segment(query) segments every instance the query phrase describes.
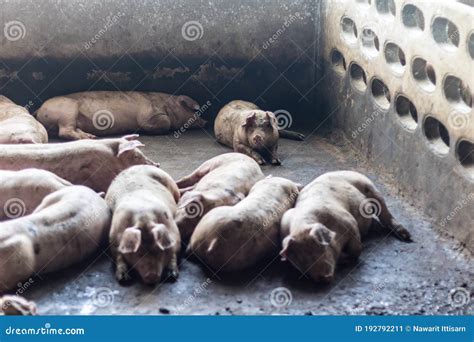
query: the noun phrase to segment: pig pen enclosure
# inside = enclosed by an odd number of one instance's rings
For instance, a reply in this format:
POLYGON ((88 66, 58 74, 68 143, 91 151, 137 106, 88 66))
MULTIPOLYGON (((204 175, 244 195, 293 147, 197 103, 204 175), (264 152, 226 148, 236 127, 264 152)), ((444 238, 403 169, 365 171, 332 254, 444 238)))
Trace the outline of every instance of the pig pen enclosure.
POLYGON ((179 280, 150 287, 137 282, 122 287, 115 280, 109 250, 102 250, 89 260, 61 272, 36 276, 18 286, 17 292, 38 304, 39 314, 202 314, 206 315, 263 314, 472 314, 472 253, 474 249, 474 128, 473 94, 474 84, 474 9, 472 1, 362 0, 224 0, 220 1, 142 0, 62 1, 0 0, 0 93, 34 112, 47 98, 87 90, 152 91, 189 95, 202 105, 204 118, 210 121, 204 129, 188 130, 188 126, 163 136, 141 136, 145 154, 176 179, 189 173, 206 160, 231 150, 215 141, 212 122, 220 108, 233 99, 245 99, 274 112, 281 127, 305 133, 305 141, 280 140, 279 150, 282 166, 262 166, 265 175, 283 176, 306 185, 322 173, 335 170, 354 170, 368 175, 380 189, 395 217, 413 234, 413 243, 404 243, 381 231, 370 234, 364 241, 362 256, 356 261, 339 265, 333 284, 322 286, 303 278, 276 255, 245 272, 226 276, 219 275, 182 255, 179 280))

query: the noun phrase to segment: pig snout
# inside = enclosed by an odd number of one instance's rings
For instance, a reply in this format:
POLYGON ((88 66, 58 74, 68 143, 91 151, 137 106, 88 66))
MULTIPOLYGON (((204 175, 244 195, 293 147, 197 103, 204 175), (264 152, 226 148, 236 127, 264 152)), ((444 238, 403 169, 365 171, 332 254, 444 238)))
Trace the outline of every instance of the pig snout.
POLYGON ((262 136, 257 134, 253 137, 253 141, 255 145, 262 145, 263 143, 263 138, 262 136))
POLYGON ((145 284, 152 285, 157 284, 160 280, 160 276, 158 273, 154 272, 146 272, 144 276, 143 277, 143 282, 144 280, 145 284))

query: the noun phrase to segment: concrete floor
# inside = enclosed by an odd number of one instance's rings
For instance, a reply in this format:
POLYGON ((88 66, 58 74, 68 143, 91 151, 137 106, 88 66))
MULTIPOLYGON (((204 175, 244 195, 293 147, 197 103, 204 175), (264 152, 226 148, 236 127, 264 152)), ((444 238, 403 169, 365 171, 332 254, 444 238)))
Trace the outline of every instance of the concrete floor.
MULTIPOLYGON (((264 166, 264 173, 287 177, 306 184, 323 172, 341 169, 357 170, 368 174, 376 183, 384 194, 393 213, 412 233, 415 243, 406 244, 384 233, 374 233, 365 240, 365 248, 360 260, 351 264, 341 265, 331 286, 317 286, 302 278, 287 265, 280 262, 278 258, 267 260, 254 269, 231 278, 218 279, 194 262, 182 259, 180 277, 176 283, 164 283, 154 288, 136 282, 126 287, 120 286, 113 277, 112 263, 108 255, 102 253, 78 266, 61 273, 46 276, 35 280, 23 295, 37 302, 40 314, 180 314, 225 315, 293 314, 297 315, 398 314, 470 314, 474 312, 473 301, 459 308, 450 304, 450 290, 470 287, 474 278, 474 271, 463 254, 454 252, 452 242, 437 235, 426 218, 421 217, 416 209, 395 195, 396 191, 376 175, 368 171, 342 143, 333 144, 325 138, 311 135, 305 142, 281 140, 280 153, 283 165, 279 167, 264 166)), ((205 160, 230 150, 216 143, 209 132, 191 131, 177 139, 172 136, 140 137, 146 145, 144 151, 150 158, 161 163, 162 168, 176 178, 189 173, 205 160)))

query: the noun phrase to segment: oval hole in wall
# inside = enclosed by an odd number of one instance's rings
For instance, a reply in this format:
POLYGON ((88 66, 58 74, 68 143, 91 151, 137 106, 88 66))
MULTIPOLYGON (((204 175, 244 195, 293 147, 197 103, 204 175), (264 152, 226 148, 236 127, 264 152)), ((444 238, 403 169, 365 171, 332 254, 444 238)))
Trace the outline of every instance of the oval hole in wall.
POLYGON ((468 46, 468 51, 471 58, 474 59, 474 32, 473 32, 469 35, 467 44, 468 46))
POLYGON ((415 130, 417 126, 418 118, 418 114, 416 108, 412 102, 406 97, 400 94, 396 99, 395 106, 396 111, 398 115, 403 126, 410 130, 415 130))
POLYGON ((461 140, 457 146, 456 156, 461 165, 466 171, 471 178, 474 178, 474 143, 467 140, 461 140))
POLYGON ((391 98, 389 89, 388 88, 383 81, 377 78, 374 78, 371 83, 371 91, 375 101, 381 108, 385 109, 389 109, 390 105, 391 98))
POLYGON ((384 53, 386 61, 392 70, 397 74, 403 74, 405 69, 406 61, 405 55, 403 51, 399 46, 392 42, 388 42, 385 46, 385 50, 384 53))
POLYGON ((424 17, 422 11, 417 7, 411 4, 408 4, 403 7, 402 12, 402 21, 403 23, 406 27, 415 29, 423 31, 425 26, 424 17))
POLYGON ((436 74, 432 66, 425 60, 422 58, 418 57, 413 60, 412 67, 412 74, 414 78, 423 89, 430 92, 435 90, 436 84, 436 74))
POLYGON ((432 24, 432 35, 435 41, 442 47, 447 50, 455 50, 459 46, 460 38, 460 34, 458 29, 456 25, 452 22, 446 18, 440 17, 436 17, 432 24))
POLYGON ((363 50, 368 56, 373 57, 377 56, 377 55, 379 51, 379 41, 378 37, 374 31, 372 29, 368 28, 364 28, 362 32, 361 37, 362 46, 363 50))
POLYGON ((354 43, 357 42, 358 32, 357 33, 357 28, 353 20, 347 17, 343 17, 341 21, 341 27, 343 36, 346 41, 350 43, 354 43))
POLYGON ((331 62, 333 66, 334 70, 340 74, 344 74, 346 70, 346 64, 345 59, 340 51, 336 49, 333 49, 331 53, 331 62))
POLYGON ((381 14, 390 14, 394 16, 395 16, 396 12, 396 6, 394 0, 376 0, 375 4, 376 6, 377 11, 381 14))
POLYGON ((436 154, 445 155, 449 152, 449 145, 450 143, 449 134, 445 126, 438 120, 431 116, 427 116, 424 122, 423 128, 424 134, 428 141, 430 146, 436 154))
POLYGON ((450 75, 445 78, 443 86, 444 93, 448 101, 455 105, 458 110, 465 112, 470 112, 472 107, 472 95, 470 89, 460 78, 450 75))
POLYGON ((367 82, 366 75, 364 71, 361 66, 354 62, 354 63, 351 64, 350 69, 350 74, 352 82, 355 88, 361 91, 365 91, 367 87, 367 82))

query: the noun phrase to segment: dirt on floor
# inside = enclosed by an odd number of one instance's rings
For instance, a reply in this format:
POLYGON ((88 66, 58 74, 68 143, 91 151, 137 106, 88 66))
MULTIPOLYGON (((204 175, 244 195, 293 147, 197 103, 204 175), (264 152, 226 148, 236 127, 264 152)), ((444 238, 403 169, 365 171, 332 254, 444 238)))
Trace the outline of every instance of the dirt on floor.
MULTIPOLYGON (((316 285, 301 276, 276 256, 264 261, 251 270, 232 276, 217 276, 196 262, 182 258, 180 262, 180 275, 177 283, 165 282, 155 287, 146 286, 137 281, 128 286, 121 286, 114 279, 111 259, 105 250, 80 265, 62 272, 33 279, 23 293, 27 298, 37 302, 40 314, 153 314, 254 315, 266 314, 317 315, 472 314, 474 306, 469 297, 474 276, 472 261, 460 252, 455 252, 453 242, 437 234, 427 218, 423 217, 418 210, 394 194, 397 193, 384 178, 368 171, 364 164, 342 144, 332 144, 328 139, 313 135, 303 142, 281 140, 279 149, 283 165, 277 167, 263 166, 264 174, 285 177, 306 184, 324 172, 343 169, 357 170, 366 173, 382 191, 394 216, 411 231, 414 243, 404 243, 382 231, 372 233, 364 242, 364 251, 359 260, 351 263, 340 265, 334 283, 327 286, 316 285)), ((216 143, 211 132, 188 131, 177 139, 172 135, 140 138, 146 145, 144 151, 152 159, 161 163, 161 167, 176 179, 190 172, 207 159, 231 150, 216 143)))

